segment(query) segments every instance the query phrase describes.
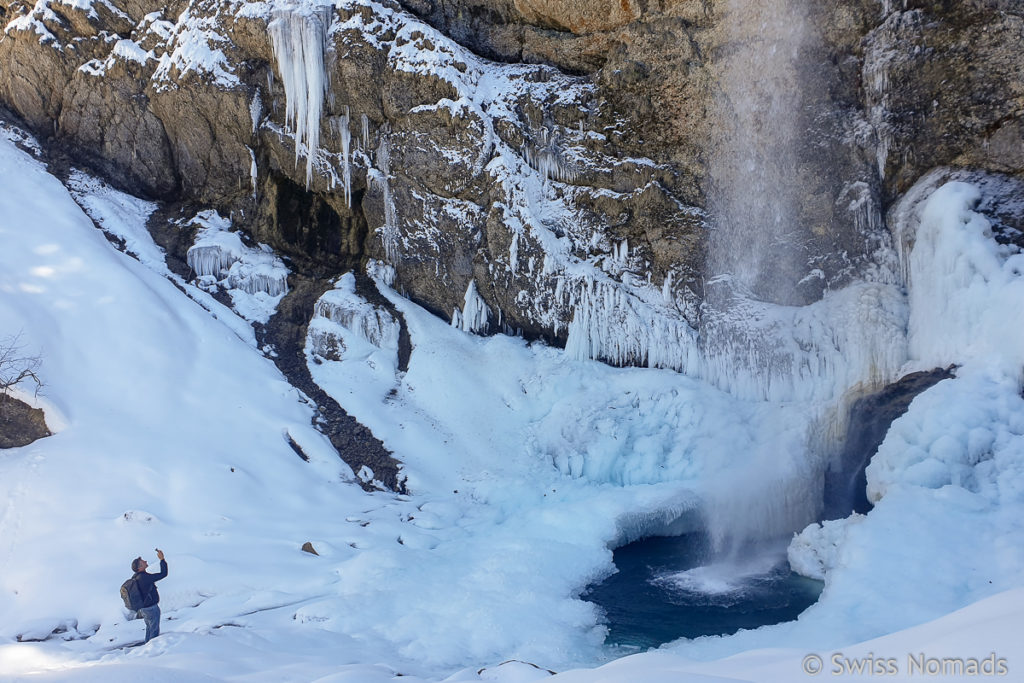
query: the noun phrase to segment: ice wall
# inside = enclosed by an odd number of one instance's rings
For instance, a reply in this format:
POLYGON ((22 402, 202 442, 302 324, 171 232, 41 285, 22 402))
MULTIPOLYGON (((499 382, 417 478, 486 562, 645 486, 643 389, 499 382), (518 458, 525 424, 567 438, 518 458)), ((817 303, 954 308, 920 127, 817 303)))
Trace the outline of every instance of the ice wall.
POLYGON ((279 71, 286 95, 286 125, 295 134, 295 159, 297 167, 300 154, 306 156, 306 189, 311 185, 314 164, 319 146, 321 116, 328 83, 325 71, 326 31, 329 25, 331 8, 300 5, 288 5, 274 10, 272 20, 268 26, 279 71))

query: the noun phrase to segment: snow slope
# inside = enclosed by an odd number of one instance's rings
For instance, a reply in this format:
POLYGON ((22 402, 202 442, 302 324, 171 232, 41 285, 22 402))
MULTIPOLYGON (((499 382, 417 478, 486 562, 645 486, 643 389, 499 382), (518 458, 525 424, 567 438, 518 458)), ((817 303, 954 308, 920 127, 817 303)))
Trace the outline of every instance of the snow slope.
MULTIPOLYGON (((722 538, 796 528, 814 511, 778 504, 779 493, 806 484, 821 464, 805 449, 814 418, 806 405, 743 401, 673 372, 611 368, 510 338, 465 335, 382 287, 406 317, 415 348, 407 374, 396 376, 388 345, 335 329, 347 341, 344 360, 310 363, 315 377, 404 461, 412 495, 367 494, 310 424, 311 409, 256 349, 249 325, 196 288, 168 274, 141 225, 148 208, 113 191, 77 184, 79 199, 108 232, 125 236, 145 264, 115 250, 57 181, 29 156, 2 139, 0 162, 0 330, 15 332, 43 356, 44 401, 55 436, 0 454, 0 674, 11 680, 316 680, 373 682, 386 680, 525 681, 549 677, 546 671, 510 658, 565 672, 562 680, 798 681, 801 658, 814 648, 828 661, 832 650, 906 658, 908 651, 961 657, 1011 656, 1009 636, 1024 620, 1018 509, 933 480, 885 493, 865 522, 845 529, 846 541, 828 565, 824 598, 794 623, 675 645, 588 670, 607 659, 599 613, 576 596, 587 584, 612 570, 610 544, 701 522, 701 511, 712 510, 722 538), (141 637, 141 624, 127 620, 116 595, 131 559, 155 546, 167 551, 171 574, 161 585, 164 635, 144 647, 119 649, 141 637), (945 618, 945 613, 1004 589, 1000 596, 945 618), (937 622, 863 644, 856 643, 939 617, 937 622), (306 464, 287 445, 288 434, 311 456, 306 464), (943 552, 942 540, 953 536, 957 552, 943 552), (933 569, 952 580, 935 586, 933 569), (310 540, 320 556, 299 551, 310 540)), ((1003 463, 1015 472, 1019 434, 1009 433, 1003 463)), ((1014 415, 1018 411, 1005 384, 993 394, 1014 415)))

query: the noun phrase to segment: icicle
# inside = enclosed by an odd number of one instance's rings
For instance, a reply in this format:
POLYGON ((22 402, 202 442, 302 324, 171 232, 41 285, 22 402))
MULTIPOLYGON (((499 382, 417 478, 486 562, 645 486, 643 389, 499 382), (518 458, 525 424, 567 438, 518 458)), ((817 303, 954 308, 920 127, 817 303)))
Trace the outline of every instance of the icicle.
POLYGON ((538 143, 536 148, 524 147, 523 156, 529 166, 535 169, 541 174, 544 185, 553 179, 562 182, 572 182, 577 178, 577 174, 563 157, 560 147, 561 137, 552 129, 545 126, 540 128, 538 135, 538 143))
POLYGON ((467 288, 464 299, 464 304, 459 327, 464 331, 474 333, 486 332, 490 315, 490 311, 483 299, 478 292, 475 281, 471 280, 467 288))
POLYGON ((285 122, 295 133, 295 162, 297 167, 301 148, 305 147, 306 161, 306 190, 310 187, 314 162, 319 146, 320 122, 328 81, 325 70, 324 57, 326 46, 325 28, 326 18, 321 11, 303 11, 297 6, 282 10, 275 10, 273 19, 268 26, 272 40, 274 52, 285 90, 286 100, 285 122))
POLYGON ((227 271, 240 257, 216 244, 206 245, 198 244, 188 249, 186 259, 188 265, 198 277, 211 276, 219 280, 222 273, 227 271))
POLYGON ((369 151, 369 123, 367 115, 364 112, 361 116, 362 145, 362 150, 369 151))
POLYGON ((351 180, 350 151, 351 143, 350 118, 349 107, 345 106, 345 112, 341 117, 340 125, 341 127, 340 134, 343 162, 343 173, 344 193, 346 204, 351 209, 351 180))
POLYGON ((257 89, 251 102, 249 107, 252 126, 252 133, 255 134, 262 114, 262 102, 259 89, 257 89))
POLYGON ((250 155, 251 159, 250 176, 253 195, 253 199, 255 200, 257 191, 258 168, 256 158, 253 150, 249 148, 250 155))
POLYGON ((518 270, 519 246, 519 232, 513 232, 509 248, 509 269, 514 272, 518 270))
POLYGON ((384 204, 385 220, 382 232, 382 240, 388 262, 396 263, 399 257, 398 250, 399 235, 397 223, 397 213, 390 187, 389 177, 390 173, 389 165, 390 161, 388 144, 386 138, 382 138, 376 153, 376 157, 380 172, 378 181, 382 191, 384 204))

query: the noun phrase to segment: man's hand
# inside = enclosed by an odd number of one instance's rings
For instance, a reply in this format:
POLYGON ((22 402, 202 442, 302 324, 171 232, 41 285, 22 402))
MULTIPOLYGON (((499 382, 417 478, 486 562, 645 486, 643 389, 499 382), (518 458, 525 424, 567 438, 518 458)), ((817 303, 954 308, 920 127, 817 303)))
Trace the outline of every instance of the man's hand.
POLYGON ((155 549, 156 551, 157 556, 160 561, 164 561, 164 555, 163 551, 159 549, 155 549))

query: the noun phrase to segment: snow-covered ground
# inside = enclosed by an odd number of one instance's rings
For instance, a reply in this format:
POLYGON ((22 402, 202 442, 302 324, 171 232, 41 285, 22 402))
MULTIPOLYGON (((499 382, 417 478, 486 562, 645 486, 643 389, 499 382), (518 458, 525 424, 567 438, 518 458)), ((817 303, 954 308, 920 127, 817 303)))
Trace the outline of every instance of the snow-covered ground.
POLYGON ((142 224, 152 207, 77 175, 72 190, 91 216, 139 258, 117 252, 56 179, 4 136, 0 155, 0 337, 15 334, 43 359, 44 390, 34 400, 45 408, 54 436, 0 454, 0 675, 6 680, 330 681, 441 680, 529 681, 551 676, 570 681, 801 681, 807 654, 822 656, 822 677, 870 656, 912 681, 917 675, 908 657, 1002 659, 1010 681, 1024 669, 1015 647, 1024 617, 1024 401, 1020 396, 1021 328, 999 324, 1024 314, 1019 257, 997 250, 971 207, 970 186, 946 186, 923 208, 911 265, 909 348, 917 366, 962 362, 961 373, 922 395, 893 429, 868 475, 876 507, 865 518, 807 529, 792 546, 795 563, 818 567, 827 581, 823 597, 796 622, 682 643, 607 663, 600 613, 577 595, 585 586, 612 571, 610 546, 644 535, 708 521, 722 543, 797 528, 814 518, 813 486, 824 462, 807 447, 822 415, 810 404, 741 400, 675 372, 609 367, 505 336, 479 338, 453 328, 379 285, 405 316, 414 347, 408 372, 399 376, 386 320, 369 326, 350 322, 377 313, 360 306, 344 277, 325 299, 307 346, 314 379, 379 436, 405 465, 410 496, 364 492, 311 423, 312 409, 256 348, 251 326, 204 291, 169 274, 142 224), (122 648, 141 639, 142 623, 127 620, 117 593, 133 556, 153 557, 153 546, 166 551, 171 573, 161 585, 164 634, 146 646, 122 648), (342 341, 332 360, 320 356, 330 336, 342 341), (296 457, 288 438, 300 444, 310 461, 296 457), (320 556, 299 550, 309 540, 320 556))

